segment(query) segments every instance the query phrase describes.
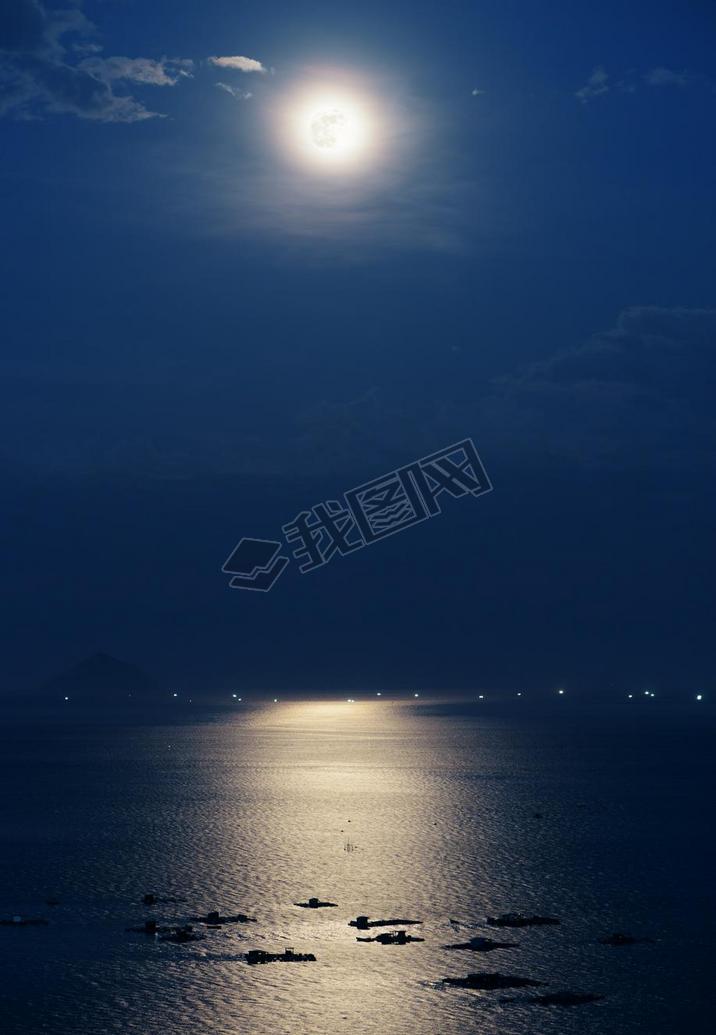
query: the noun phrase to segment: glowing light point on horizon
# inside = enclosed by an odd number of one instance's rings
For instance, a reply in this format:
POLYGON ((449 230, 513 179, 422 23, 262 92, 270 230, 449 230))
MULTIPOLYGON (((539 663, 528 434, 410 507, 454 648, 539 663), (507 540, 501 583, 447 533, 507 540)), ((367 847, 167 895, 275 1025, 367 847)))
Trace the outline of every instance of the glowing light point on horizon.
POLYGON ((696 700, 699 701, 700 701, 703 699, 703 695, 700 693, 699 692, 696 696, 696 700))
POLYGON ((563 689, 559 689, 558 692, 559 695, 563 695, 565 694, 565 690, 563 689))

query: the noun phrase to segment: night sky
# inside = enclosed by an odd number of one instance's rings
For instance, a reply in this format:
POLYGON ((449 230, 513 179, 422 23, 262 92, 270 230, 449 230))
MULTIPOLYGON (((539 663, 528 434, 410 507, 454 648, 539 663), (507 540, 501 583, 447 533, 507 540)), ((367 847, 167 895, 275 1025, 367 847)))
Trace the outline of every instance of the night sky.
POLYGON ((716 10, 711 2, 525 2, 210 2, 113 0, 56 7, 29 0, 5 0, 0 16, 1 256, 2 660, 0 686, 15 690, 102 649, 189 688, 574 687, 602 695, 631 686, 689 690, 712 686, 716 416, 715 158, 716 10), (294 563, 268 594, 231 590, 220 566, 242 536, 273 539, 300 511, 466 437, 474 440, 495 490, 479 498, 444 499, 441 515, 301 576, 294 563), (373 143, 363 161, 327 172, 296 153, 289 123, 295 102, 318 81, 364 101, 372 117, 373 143))

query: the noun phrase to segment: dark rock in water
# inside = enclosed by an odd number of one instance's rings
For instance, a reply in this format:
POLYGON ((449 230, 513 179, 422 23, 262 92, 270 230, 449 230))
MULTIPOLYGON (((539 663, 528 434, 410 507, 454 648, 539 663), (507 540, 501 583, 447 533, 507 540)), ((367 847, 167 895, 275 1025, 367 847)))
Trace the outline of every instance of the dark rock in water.
POLYGON ((246 955, 246 960, 249 965, 265 964, 276 962, 315 962, 316 958, 314 954, 310 953, 295 953, 291 947, 285 949, 283 953, 273 953, 262 950, 250 950, 246 955))
POLYGON ((413 936, 404 931, 395 931, 393 932, 383 933, 373 937, 355 938, 359 942, 375 942, 386 945, 391 945, 395 944, 400 945, 407 944, 411 942, 424 942, 423 938, 413 936))
POLYGON ((9 918, 0 919, 0 926, 9 927, 44 926, 48 924, 47 918, 16 915, 9 918))
POLYGON ((488 916, 485 921, 489 926, 511 928, 520 928, 530 926, 537 926, 556 925, 560 924, 560 920, 554 917, 535 915, 530 916, 518 913, 507 913, 496 916, 488 916))
POLYGON ((320 908, 337 907, 336 903, 328 901, 322 901, 317 898, 313 897, 304 902, 293 903, 295 905, 304 908, 311 908, 313 909, 320 908))
POLYGON ((488 952, 499 949, 518 947, 518 943, 493 941, 492 939, 483 937, 473 937, 467 942, 446 945, 442 948, 450 950, 462 950, 478 952, 488 952))
POLYGON ((385 926, 401 926, 418 925, 423 922, 419 920, 399 918, 371 920, 366 916, 358 916, 356 919, 349 922, 349 926, 357 927, 359 929, 367 929, 372 927, 385 926))
POLYGON ((550 993, 536 996, 528 1001, 542 1005, 548 1005, 569 1006, 586 1004, 603 1000, 604 995, 585 993, 573 993, 566 992, 562 993, 550 993))
POLYGON ((211 911, 205 915, 199 916, 193 916, 188 919, 195 923, 200 923, 212 927, 218 927, 229 924, 239 923, 256 922, 256 918, 240 913, 235 915, 223 916, 217 911, 211 911))
POLYGON ((544 982, 522 977, 507 975, 497 973, 481 972, 468 974, 465 978, 444 978, 443 983, 451 986, 482 990, 491 990, 507 988, 534 987, 541 986, 544 982))
POLYGON ((183 944, 203 940, 203 935, 193 931, 192 925, 184 925, 170 929, 169 933, 165 934, 160 937, 161 941, 177 944, 183 944))
POLYGON ((638 938, 628 934, 617 932, 608 936, 598 939, 599 944, 614 946, 624 946, 642 943, 650 943, 654 940, 646 938, 638 938))

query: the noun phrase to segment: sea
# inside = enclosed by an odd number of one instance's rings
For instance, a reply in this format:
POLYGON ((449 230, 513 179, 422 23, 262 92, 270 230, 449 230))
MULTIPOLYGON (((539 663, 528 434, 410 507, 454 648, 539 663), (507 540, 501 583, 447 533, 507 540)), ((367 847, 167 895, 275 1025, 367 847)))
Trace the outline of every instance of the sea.
POLYGON ((698 1035, 713 1030, 714 888, 714 715, 694 707, 660 710, 655 702, 639 701, 608 711, 561 707, 495 706, 473 701, 345 699, 239 701, 229 709, 194 709, 112 721, 64 712, 59 718, 17 717, 4 725, 0 755, 0 917, 45 916, 46 926, 0 926, 0 1033, 69 1035, 197 1033, 203 1035, 330 1035, 334 1033, 534 1035, 698 1035), (200 930, 204 939, 180 945, 126 930, 151 917, 170 926, 212 910, 255 917, 256 922, 200 930), (407 930, 425 940, 400 946, 358 942, 349 921, 359 915, 422 921, 407 930), (544 982, 541 986, 482 992, 444 984, 443 978, 494 971, 544 982), (555 916, 559 925, 495 931, 485 917, 506 912, 555 916), (281 953, 287 946, 317 961, 248 966, 244 955, 252 948, 281 953), (445 948, 481 935, 518 944, 484 954, 445 948), (542 1004, 539 995, 554 992, 593 994, 599 1000, 570 1006, 542 1004), (611 946, 598 941, 617 931, 640 939, 633 945, 611 946), (333 908, 305 909, 294 904, 315 896, 336 903, 333 908), (165 900, 150 908, 141 902, 149 892, 165 900))

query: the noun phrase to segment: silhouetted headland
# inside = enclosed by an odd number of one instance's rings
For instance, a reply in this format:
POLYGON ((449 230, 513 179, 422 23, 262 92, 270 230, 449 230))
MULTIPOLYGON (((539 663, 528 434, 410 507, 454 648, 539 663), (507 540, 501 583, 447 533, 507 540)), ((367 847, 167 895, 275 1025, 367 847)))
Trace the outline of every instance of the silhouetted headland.
POLYGON ((48 702, 69 700, 73 703, 80 703, 93 706, 126 703, 134 699, 160 698, 160 689, 153 677, 138 667, 104 652, 98 652, 43 682, 31 696, 48 702))

